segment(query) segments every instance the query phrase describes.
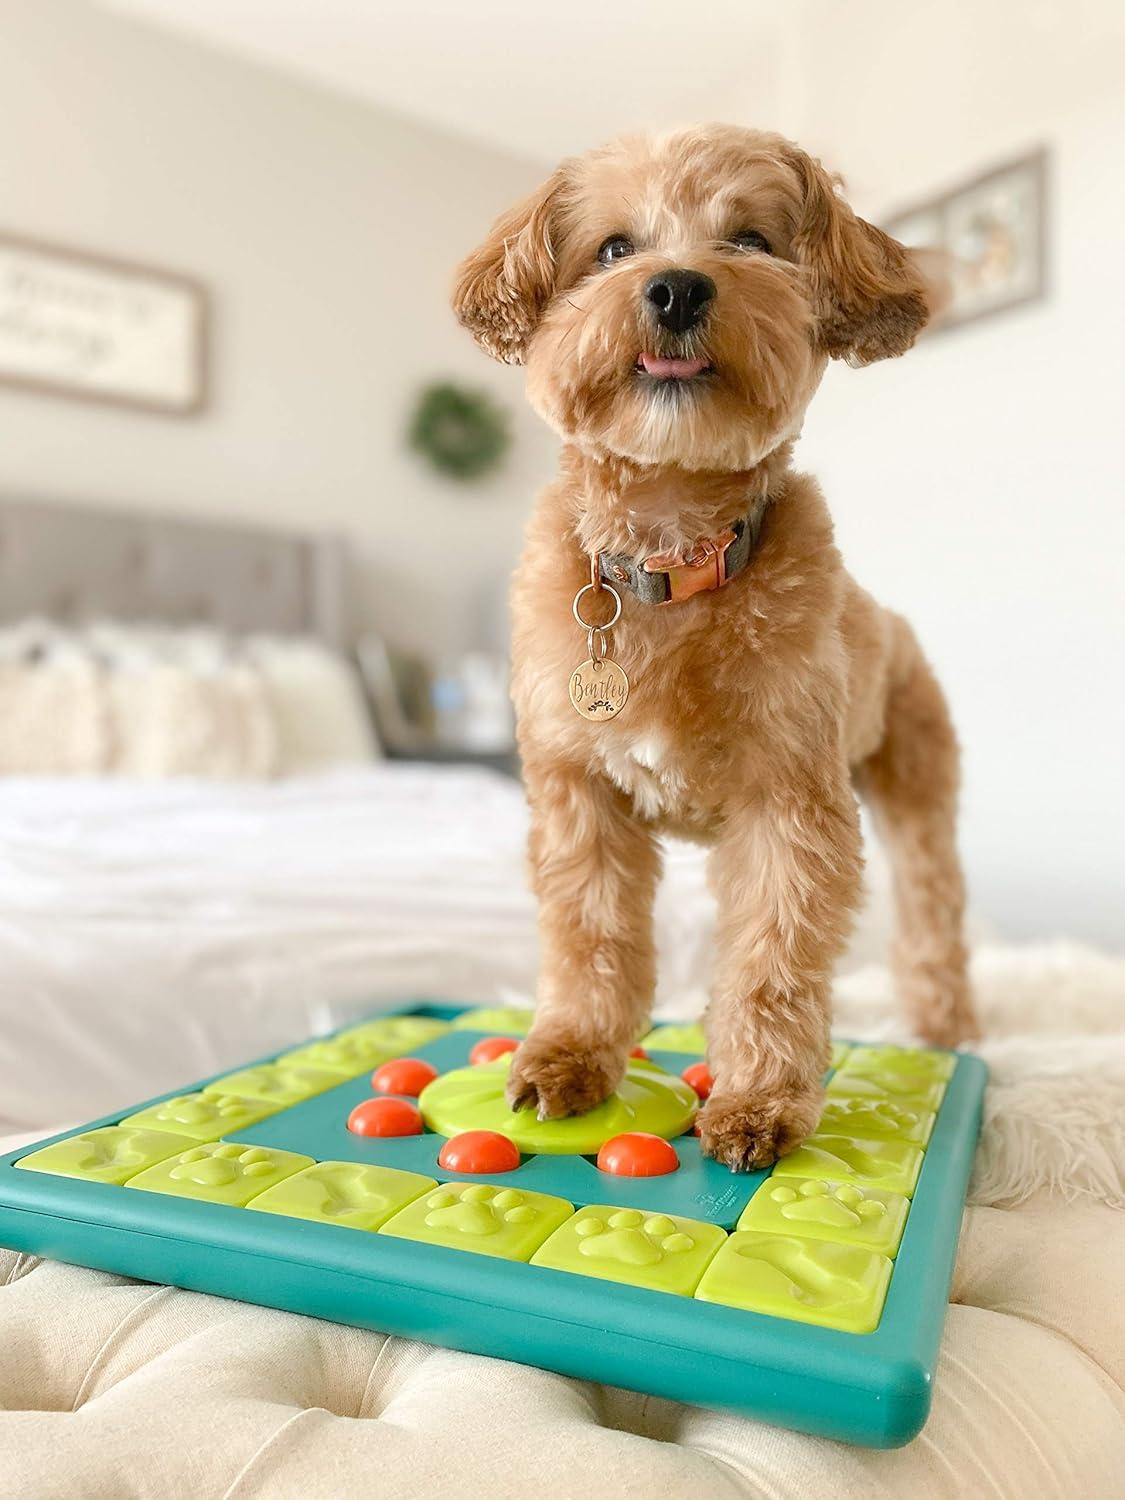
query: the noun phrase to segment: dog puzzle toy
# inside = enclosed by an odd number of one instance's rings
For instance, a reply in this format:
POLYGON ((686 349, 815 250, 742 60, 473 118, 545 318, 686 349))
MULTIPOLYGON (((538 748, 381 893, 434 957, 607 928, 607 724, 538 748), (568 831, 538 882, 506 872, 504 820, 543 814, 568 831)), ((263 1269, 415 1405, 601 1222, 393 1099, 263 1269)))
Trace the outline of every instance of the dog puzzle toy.
POLYGON ((818 1131, 769 1171, 735 1175, 702 1155, 692 1122, 710 1083, 698 1026, 661 1025, 642 1038, 616 1094, 585 1116, 545 1121, 507 1108, 503 1090, 516 1038, 527 1033, 527 1012, 418 1003, 0 1157, 0 1244, 115 1272, 409 1336, 743 1414, 861 1445, 895 1447, 925 1424, 987 1071, 977 1058, 939 1051, 836 1043, 818 1131))

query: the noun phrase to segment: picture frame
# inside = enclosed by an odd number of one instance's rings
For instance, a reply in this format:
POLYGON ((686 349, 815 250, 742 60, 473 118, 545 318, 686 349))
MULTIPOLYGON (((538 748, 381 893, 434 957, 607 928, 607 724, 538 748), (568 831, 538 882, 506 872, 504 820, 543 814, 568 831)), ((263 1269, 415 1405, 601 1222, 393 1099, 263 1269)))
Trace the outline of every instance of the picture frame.
POLYGON ((190 417, 205 409, 208 397, 209 295, 202 284, 187 275, 0 230, 0 385, 47 395, 101 403, 168 416, 190 417))
POLYGON ((950 272, 950 302, 931 327, 937 333, 1045 298, 1048 285, 1046 218, 1048 190, 1048 153, 1043 147, 980 174, 941 194, 890 216, 882 227, 907 246, 938 251, 950 272))

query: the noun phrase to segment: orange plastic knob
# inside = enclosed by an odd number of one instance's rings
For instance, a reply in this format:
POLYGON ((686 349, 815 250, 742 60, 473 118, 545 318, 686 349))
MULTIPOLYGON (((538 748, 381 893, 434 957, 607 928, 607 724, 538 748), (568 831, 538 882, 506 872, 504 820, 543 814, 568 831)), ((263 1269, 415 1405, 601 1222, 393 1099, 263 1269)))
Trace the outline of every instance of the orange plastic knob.
POLYGON ((444 1170, 465 1174, 493 1174, 511 1171, 520 1165, 521 1158, 519 1150, 511 1140, 501 1134, 485 1130, 473 1130, 458 1134, 447 1140, 438 1157, 439 1164, 444 1170))
POLYGON ((391 1098, 375 1098, 362 1101, 348 1114, 347 1129, 357 1135, 371 1137, 393 1137, 423 1134, 423 1122, 419 1110, 405 1099, 391 1098))
POLYGON ((431 1064, 420 1059, 407 1057, 390 1060, 376 1069, 371 1078, 371 1087, 379 1093, 405 1095, 416 1098, 428 1084, 438 1077, 438 1071, 431 1064))
POLYGON ((678 1169, 679 1159, 673 1146, 661 1137, 641 1131, 619 1134, 603 1144, 597 1156, 597 1166, 603 1172, 619 1176, 642 1177, 665 1175, 678 1169))

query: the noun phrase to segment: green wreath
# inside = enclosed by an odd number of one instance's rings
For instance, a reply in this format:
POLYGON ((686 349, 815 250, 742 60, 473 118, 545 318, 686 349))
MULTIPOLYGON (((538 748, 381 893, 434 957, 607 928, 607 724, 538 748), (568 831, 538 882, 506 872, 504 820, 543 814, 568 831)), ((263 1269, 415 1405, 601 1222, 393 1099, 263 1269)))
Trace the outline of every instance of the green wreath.
POLYGON ((409 428, 409 443, 441 472, 460 480, 476 479, 497 466, 508 449, 510 438, 507 413, 486 394, 445 382, 430 385, 421 392, 409 428))

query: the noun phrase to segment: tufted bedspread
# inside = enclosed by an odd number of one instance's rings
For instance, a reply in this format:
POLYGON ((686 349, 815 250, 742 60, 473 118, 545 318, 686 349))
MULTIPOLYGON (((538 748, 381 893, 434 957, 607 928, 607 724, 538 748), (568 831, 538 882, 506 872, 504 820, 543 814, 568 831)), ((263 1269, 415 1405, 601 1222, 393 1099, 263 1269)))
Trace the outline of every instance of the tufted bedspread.
POLYGON ((872 1452, 505 1363, 0 1251, 0 1490, 7 1497, 241 1497, 395 1496, 395 1500, 476 1497, 664 1497, 901 1497, 992 1496, 1089 1500, 1118 1495, 1125 1468, 1125 1346, 1120 1335, 1125 1276, 1120 1216, 1106 1206, 1057 1204, 1045 1199, 1007 1210, 975 1207, 968 1210, 931 1420, 921 1436, 901 1451, 872 1452))

